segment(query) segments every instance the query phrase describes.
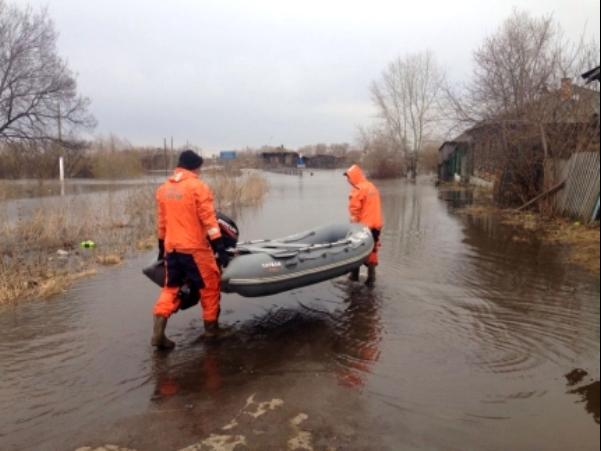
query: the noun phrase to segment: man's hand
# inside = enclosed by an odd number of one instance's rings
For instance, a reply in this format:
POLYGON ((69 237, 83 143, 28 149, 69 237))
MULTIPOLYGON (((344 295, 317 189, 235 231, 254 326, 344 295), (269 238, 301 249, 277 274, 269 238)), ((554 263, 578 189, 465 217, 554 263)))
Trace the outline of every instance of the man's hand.
POLYGON ((157 260, 162 260, 164 259, 165 249, 164 244, 164 240, 159 239, 158 242, 159 253, 158 254, 157 260))
POLYGON ((218 263, 221 268, 225 268, 228 266, 231 259, 230 255, 227 252, 222 238, 218 238, 210 241, 212 248, 217 257, 216 258, 218 263))

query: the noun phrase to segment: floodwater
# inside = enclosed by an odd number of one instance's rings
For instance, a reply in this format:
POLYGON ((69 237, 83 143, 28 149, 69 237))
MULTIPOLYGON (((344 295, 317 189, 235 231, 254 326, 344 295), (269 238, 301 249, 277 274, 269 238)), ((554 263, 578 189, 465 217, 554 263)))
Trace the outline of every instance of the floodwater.
POLYGON ((14 221, 21 217, 27 217, 41 209, 60 209, 68 206, 72 211, 82 210, 92 204, 98 204, 105 205, 113 203, 117 204, 123 201, 123 197, 130 193, 132 189, 156 185, 162 180, 156 176, 148 176, 138 178, 115 181, 109 180, 69 179, 62 184, 57 180, 32 180, 0 181, 0 219, 9 222, 14 221))
MULTIPOLYGON (((138 450, 271 449, 403 450, 407 449, 468 450, 599 449, 599 355, 600 349, 599 278, 566 264, 562 249, 524 240, 516 231, 489 218, 481 219, 460 216, 455 208, 469 200, 469 192, 441 192, 427 182, 414 185, 394 181, 380 184, 386 221, 377 288, 371 290, 343 278, 267 298, 247 299, 232 295, 224 296, 222 320, 233 326, 232 336, 215 345, 198 341, 203 326, 196 308, 178 313, 169 321, 168 334, 179 344, 172 353, 155 352, 150 348, 151 309, 158 290, 139 273, 155 252, 146 254, 77 284, 63 296, 0 310, 0 450, 67 450, 109 444, 138 450)), ((270 175, 271 191, 263 207, 242 212, 238 221, 245 239, 282 236, 328 222, 344 221, 348 188, 340 173, 320 171, 313 177, 270 175)))

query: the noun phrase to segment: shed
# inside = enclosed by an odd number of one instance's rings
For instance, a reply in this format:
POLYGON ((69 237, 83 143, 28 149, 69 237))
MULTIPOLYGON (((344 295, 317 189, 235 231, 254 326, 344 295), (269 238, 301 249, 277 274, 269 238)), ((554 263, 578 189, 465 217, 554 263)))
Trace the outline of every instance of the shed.
POLYGON ((466 133, 464 133, 453 140, 444 142, 439 149, 439 178, 443 181, 450 181, 458 177, 462 180, 468 180, 470 175, 471 169, 469 154, 469 148, 471 137, 466 133))

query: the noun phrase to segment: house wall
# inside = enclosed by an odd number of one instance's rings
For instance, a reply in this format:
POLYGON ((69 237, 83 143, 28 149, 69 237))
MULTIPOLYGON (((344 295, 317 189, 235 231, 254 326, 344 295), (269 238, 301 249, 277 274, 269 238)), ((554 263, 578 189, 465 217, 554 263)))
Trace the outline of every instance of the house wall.
POLYGON ((470 148, 470 154, 472 174, 477 178, 488 183, 494 183, 500 171, 503 166, 505 150, 504 150, 502 133, 500 127, 490 127, 483 130, 478 130, 473 133, 473 139, 470 148))

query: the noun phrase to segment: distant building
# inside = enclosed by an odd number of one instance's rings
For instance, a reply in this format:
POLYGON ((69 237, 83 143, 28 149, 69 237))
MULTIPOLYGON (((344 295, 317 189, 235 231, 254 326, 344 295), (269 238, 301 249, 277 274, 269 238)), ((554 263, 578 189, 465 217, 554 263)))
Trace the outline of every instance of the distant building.
POLYGON ((227 150, 229 151, 220 151, 219 158, 219 160, 224 161, 229 161, 236 160, 237 158, 237 152, 235 151, 231 151, 227 150))
POLYGON ((346 163, 346 159, 342 157, 337 157, 333 155, 323 154, 325 155, 316 155, 305 158, 307 168, 318 169, 335 169, 343 167, 346 163))
POLYGON ((268 167, 297 167, 300 157, 299 153, 295 152, 287 151, 279 151, 275 152, 262 152, 261 157, 264 165, 268 167))

